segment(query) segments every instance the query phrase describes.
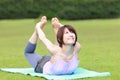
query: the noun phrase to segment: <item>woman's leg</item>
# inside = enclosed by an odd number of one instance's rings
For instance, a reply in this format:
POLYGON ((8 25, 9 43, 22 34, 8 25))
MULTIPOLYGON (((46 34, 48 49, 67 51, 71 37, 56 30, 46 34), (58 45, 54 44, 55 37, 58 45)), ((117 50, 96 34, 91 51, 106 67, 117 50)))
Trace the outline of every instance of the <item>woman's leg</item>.
POLYGON ((35 53, 36 45, 38 37, 36 32, 35 30, 28 42, 25 48, 25 49, 24 53, 26 58, 33 68, 35 68, 38 62, 38 61, 43 57, 35 53))

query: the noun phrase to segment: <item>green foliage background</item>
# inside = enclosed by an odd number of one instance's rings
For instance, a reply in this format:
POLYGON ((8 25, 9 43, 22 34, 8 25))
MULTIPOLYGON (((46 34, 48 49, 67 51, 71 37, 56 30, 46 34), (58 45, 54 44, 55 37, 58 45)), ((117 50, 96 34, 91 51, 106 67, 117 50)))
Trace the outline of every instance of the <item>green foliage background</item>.
POLYGON ((40 16, 45 15, 50 19, 50 18, 55 16, 60 18, 63 19, 75 20, 80 19, 87 19, 104 18, 116 18, 120 16, 120 0, 0 0, 0 19, 5 19, 26 18, 36 18, 40 16))

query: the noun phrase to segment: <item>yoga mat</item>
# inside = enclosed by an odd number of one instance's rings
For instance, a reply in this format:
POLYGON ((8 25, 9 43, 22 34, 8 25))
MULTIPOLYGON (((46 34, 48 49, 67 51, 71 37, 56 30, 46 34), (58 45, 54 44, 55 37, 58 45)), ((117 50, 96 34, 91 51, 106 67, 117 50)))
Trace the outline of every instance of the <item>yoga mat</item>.
POLYGON ((80 67, 78 68, 74 71, 74 74, 68 75, 48 75, 40 73, 35 73, 33 68, 0 68, 1 71, 9 72, 14 73, 20 73, 26 75, 30 74, 28 75, 33 76, 43 77, 49 80, 68 80, 82 78, 98 77, 101 77, 110 76, 110 72, 99 72, 93 71, 80 67))

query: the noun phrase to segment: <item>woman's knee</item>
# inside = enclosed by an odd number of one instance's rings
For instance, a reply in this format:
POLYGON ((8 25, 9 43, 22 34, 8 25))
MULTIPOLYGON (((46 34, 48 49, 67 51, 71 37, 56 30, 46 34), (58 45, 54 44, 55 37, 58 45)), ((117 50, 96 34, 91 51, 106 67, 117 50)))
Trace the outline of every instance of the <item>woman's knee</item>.
POLYGON ((26 57, 30 54, 24 51, 24 56, 26 56, 26 57))
POLYGON ((31 44, 33 43, 28 42, 25 48, 24 53, 34 53, 34 52, 36 48, 36 44, 31 44))

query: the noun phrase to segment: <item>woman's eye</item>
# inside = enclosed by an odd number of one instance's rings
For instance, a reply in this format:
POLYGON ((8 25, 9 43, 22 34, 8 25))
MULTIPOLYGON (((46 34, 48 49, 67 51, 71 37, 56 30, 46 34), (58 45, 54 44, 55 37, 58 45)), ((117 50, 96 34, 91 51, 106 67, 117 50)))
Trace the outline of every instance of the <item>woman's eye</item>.
POLYGON ((68 32, 65 32, 66 35, 68 32))
POLYGON ((75 32, 71 31, 69 32, 73 33, 75 32))

